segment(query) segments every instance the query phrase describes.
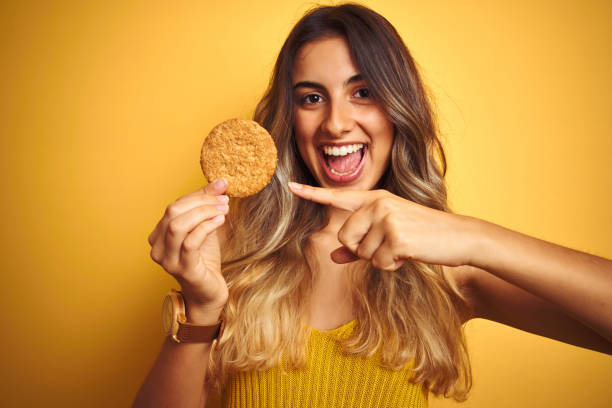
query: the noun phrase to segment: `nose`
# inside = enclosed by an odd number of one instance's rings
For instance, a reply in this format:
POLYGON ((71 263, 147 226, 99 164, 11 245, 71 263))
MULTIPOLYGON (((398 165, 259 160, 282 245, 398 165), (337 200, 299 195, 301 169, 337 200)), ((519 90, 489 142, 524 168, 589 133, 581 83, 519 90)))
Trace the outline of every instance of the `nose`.
POLYGON ((355 124, 353 109, 349 101, 344 100, 340 100, 332 101, 328 104, 328 108, 326 113, 326 117, 322 123, 322 130, 326 133, 333 137, 340 137, 345 134, 350 132, 353 128, 355 124))

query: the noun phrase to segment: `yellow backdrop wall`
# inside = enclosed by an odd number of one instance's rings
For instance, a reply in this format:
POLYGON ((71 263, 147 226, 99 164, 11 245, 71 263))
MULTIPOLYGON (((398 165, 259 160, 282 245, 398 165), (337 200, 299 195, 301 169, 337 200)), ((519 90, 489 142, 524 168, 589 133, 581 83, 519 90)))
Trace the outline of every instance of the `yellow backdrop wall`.
MULTIPOLYGON (((175 282, 150 260, 146 239, 168 203, 204 184, 198 163, 201 140, 214 124, 230 117, 249 117, 265 88, 276 55, 289 29, 312 3, 297 1, 107 1, 3 2, 0 6, 0 115, 1 245, 2 321, 0 394, 3 406, 70 406, 105 407, 129 405, 163 342, 159 316, 162 296, 175 282)), ((608 1, 405 1, 380 0, 363 2, 387 17, 398 29, 421 65, 426 80, 436 98, 449 159, 448 181, 452 208, 546 240, 612 258, 612 207, 610 161, 612 150, 611 7, 608 1)), ((465 407, 610 407, 611 401, 612 358, 485 321, 472 321, 466 327, 474 365, 474 389, 465 407)), ((454 402, 433 399, 432 407, 454 406, 454 402)))

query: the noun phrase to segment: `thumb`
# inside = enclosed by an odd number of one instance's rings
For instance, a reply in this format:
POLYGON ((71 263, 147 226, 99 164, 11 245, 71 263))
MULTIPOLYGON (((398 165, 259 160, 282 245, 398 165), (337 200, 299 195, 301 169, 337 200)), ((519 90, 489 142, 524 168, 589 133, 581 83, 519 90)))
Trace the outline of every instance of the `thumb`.
POLYGON ((208 183, 202 189, 205 194, 214 195, 218 195, 223 194, 227 191, 228 185, 228 181, 224 178, 220 178, 208 183))
POLYGON ((333 262, 340 264, 343 264, 352 262, 360 259, 355 255, 345 246, 342 246, 332 251, 330 255, 333 262))

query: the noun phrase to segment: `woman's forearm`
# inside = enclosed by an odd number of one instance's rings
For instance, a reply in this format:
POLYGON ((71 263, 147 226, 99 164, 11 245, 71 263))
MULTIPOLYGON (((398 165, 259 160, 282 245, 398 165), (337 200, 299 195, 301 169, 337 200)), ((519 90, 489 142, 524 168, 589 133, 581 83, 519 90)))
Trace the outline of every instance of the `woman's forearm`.
POLYGON ((474 219, 476 241, 470 265, 483 269, 556 305, 612 342, 612 261, 599 257, 564 247, 522 234, 482 220, 474 219))
MULTIPOLYGON (((207 397, 204 385, 212 343, 176 343, 168 337, 163 344, 161 351, 139 391, 133 404, 134 408, 148 407, 203 407, 207 397)), ((209 311, 199 312, 192 310, 187 317, 190 322, 206 325, 215 323, 219 318, 220 310, 213 313, 209 311)))
POLYGON ((199 344, 176 344, 168 337, 163 344, 162 349, 144 383, 141 387, 134 402, 134 408, 147 407, 203 407, 202 401, 204 397, 204 383, 211 343, 199 344))

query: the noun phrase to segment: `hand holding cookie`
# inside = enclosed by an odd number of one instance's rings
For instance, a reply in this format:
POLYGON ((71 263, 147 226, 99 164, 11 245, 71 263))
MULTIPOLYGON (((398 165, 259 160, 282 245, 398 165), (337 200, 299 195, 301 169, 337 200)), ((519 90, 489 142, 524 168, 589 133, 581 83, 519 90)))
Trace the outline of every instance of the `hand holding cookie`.
POLYGON ((201 189, 181 197, 168 206, 163 216, 149 237, 151 248, 151 258, 160 265, 180 283, 186 301, 191 304, 206 309, 223 306, 227 300, 228 292, 226 283, 221 274, 220 248, 216 230, 225 222, 225 216, 229 210, 228 204, 229 196, 244 197, 255 194, 268 184, 275 170, 277 157, 275 145, 269 133, 256 122, 239 119, 231 119, 216 126, 205 139, 201 154, 201 165, 206 179, 213 181, 201 189))
POLYGON ((203 309, 218 308, 225 304, 228 294, 226 282, 221 274, 219 241, 217 235, 217 229, 224 223, 228 208, 228 197, 224 194, 228 186, 227 180, 219 179, 194 192, 184 195, 168 206, 162 218, 149 236, 148 241, 152 248, 150 254, 152 259, 159 264, 180 283, 187 305, 195 305, 203 309))

